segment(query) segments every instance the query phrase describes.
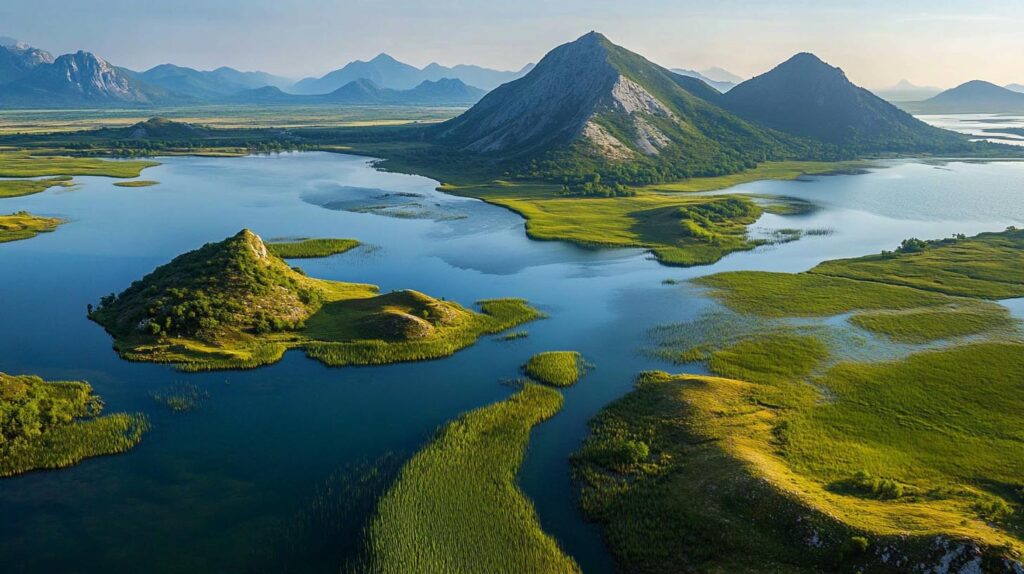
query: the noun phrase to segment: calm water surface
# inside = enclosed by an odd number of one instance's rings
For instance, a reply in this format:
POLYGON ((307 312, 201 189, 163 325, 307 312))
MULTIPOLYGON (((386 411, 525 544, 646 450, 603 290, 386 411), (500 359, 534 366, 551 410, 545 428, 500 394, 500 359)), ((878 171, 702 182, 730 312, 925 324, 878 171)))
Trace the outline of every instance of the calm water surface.
MULTIPOLYGON (((613 570, 595 528, 583 521, 576 508, 567 459, 585 437, 586 423, 600 408, 629 390, 636 372, 646 369, 682 370, 639 353, 650 326, 693 319, 714 305, 693 288, 662 283, 735 268, 800 272, 821 261, 893 249, 905 237, 936 238, 1024 225, 1024 164, 894 163, 867 175, 828 177, 799 182, 761 182, 738 187, 738 191, 800 197, 821 207, 805 216, 763 216, 757 232, 787 227, 829 232, 730 256, 714 266, 692 269, 664 268, 639 250, 585 250, 564 243, 528 241, 519 216, 500 208, 435 192, 436 181, 375 171, 365 159, 321 152, 245 158, 169 158, 143 175, 162 184, 148 188, 116 188, 109 179, 82 177, 78 188, 4 200, 2 212, 25 210, 71 220, 54 233, 0 246, 0 370, 59 379, 86 379, 105 398, 108 411, 148 412, 153 428, 141 445, 126 455, 93 459, 66 470, 32 473, 0 482, 0 572, 217 572, 269 570, 297 517, 309 509, 321 485, 352 463, 374 461, 389 453, 408 458, 440 426, 464 411, 505 398, 513 390, 500 382, 519 376, 519 366, 536 351, 579 349, 597 368, 568 391, 562 412, 535 430, 520 480, 546 528, 589 573, 613 570), (124 362, 112 351, 110 337, 85 318, 85 305, 118 290, 180 253, 231 235, 246 226, 266 238, 356 237, 368 246, 331 258, 297 262, 313 277, 379 284, 383 290, 412 288, 469 305, 484 297, 524 296, 551 317, 526 326, 531 336, 511 343, 489 338, 444 360, 367 368, 327 368, 292 351, 278 364, 252 371, 184 374, 165 366, 124 362), (174 416, 149 396, 181 381, 203 386, 212 395, 201 410, 174 416)), ((333 572, 353 540, 340 541, 333 552, 300 541, 287 544, 309 572, 333 572)), ((340 517, 356 524, 365 516, 340 517)))

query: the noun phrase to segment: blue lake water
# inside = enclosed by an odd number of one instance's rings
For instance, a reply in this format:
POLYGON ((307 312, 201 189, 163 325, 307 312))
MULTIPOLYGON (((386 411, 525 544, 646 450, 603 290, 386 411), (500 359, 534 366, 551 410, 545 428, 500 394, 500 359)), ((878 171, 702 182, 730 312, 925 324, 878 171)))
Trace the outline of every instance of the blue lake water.
MULTIPOLYGON (((375 171, 366 159, 322 152, 236 158, 167 158, 143 175, 162 183, 150 188, 116 188, 108 178, 76 177, 82 186, 0 201, 0 212, 23 210, 70 220, 56 232, 0 246, 0 372, 90 381, 112 411, 148 413, 153 427, 140 446, 125 455, 92 459, 66 470, 31 473, 0 482, 0 572, 210 572, 266 570, 295 517, 308 509, 321 485, 348 465, 393 453, 406 458, 431 437, 436 428, 464 411, 502 399, 514 391, 500 382, 519 376, 519 366, 539 350, 580 350, 596 368, 566 394, 564 410, 535 430, 520 481, 536 505, 543 526, 589 573, 613 570, 596 530, 577 511, 567 457, 585 437, 587 420, 606 404, 628 391, 637 372, 647 369, 682 370, 640 353, 651 326, 694 319, 714 304, 693 288, 662 283, 735 268, 800 272, 823 260, 890 250, 906 237, 934 238, 1024 225, 1024 163, 893 163, 865 175, 815 178, 809 181, 752 183, 729 191, 800 197, 821 208, 802 216, 765 215, 756 225, 760 232, 786 227, 830 232, 730 256, 715 265, 689 269, 663 267, 640 250, 585 250, 565 243, 529 241, 519 217, 504 209, 439 193, 430 179, 375 171), (301 237, 354 237, 367 246, 339 256, 297 262, 313 277, 380 284, 383 290, 410 288, 470 305, 480 298, 525 296, 551 318, 526 325, 530 337, 511 342, 489 338, 444 360, 362 368, 328 368, 293 351, 277 364, 252 371, 185 374, 166 366, 120 361, 102 329, 86 319, 85 308, 183 252, 234 234, 245 226, 267 239, 301 237), (181 381, 208 388, 210 399, 196 412, 174 415, 149 396, 181 381)), ((288 547, 313 572, 336 572, 339 556, 299 540, 288 547)))

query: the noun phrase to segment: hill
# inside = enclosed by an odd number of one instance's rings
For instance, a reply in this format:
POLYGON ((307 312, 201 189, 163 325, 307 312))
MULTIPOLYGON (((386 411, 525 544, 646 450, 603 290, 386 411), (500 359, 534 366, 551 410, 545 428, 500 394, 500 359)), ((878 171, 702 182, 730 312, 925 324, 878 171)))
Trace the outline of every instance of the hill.
POLYGON ((412 105, 464 106, 473 104, 485 94, 483 90, 467 85, 459 80, 446 79, 435 81, 427 80, 410 90, 395 90, 381 87, 371 80, 365 79, 357 79, 328 94, 320 95, 308 95, 288 94, 275 87, 269 86, 253 90, 248 90, 231 95, 218 101, 233 103, 311 105, 328 104, 357 105, 412 105))
POLYGON ((915 111, 939 113, 1024 113, 1024 94, 1007 89, 985 81, 973 80, 943 92, 931 98, 912 106, 915 111))
POLYGON ((330 93, 353 81, 362 80, 369 80, 380 87, 397 90, 410 90, 425 81, 437 81, 443 79, 458 79, 469 85, 476 86, 488 90, 526 74, 533 65, 528 65, 518 71, 502 71, 470 65, 458 65, 451 67, 433 63, 421 69, 399 61, 388 55, 383 53, 368 61, 354 61, 319 78, 306 78, 293 85, 288 91, 296 94, 313 95, 330 93))
POLYGON ((614 44, 595 31, 549 52, 526 76, 495 89, 464 114, 432 129, 429 136, 434 142, 494 163, 512 165, 519 173, 528 170, 534 176, 562 177, 569 172, 598 171, 612 176, 618 181, 637 183, 739 171, 765 159, 786 155, 801 147, 798 140, 758 127, 737 117, 717 105, 721 95, 699 80, 682 77, 614 44))
POLYGON ((195 124, 174 121, 160 117, 155 117, 123 128, 102 128, 94 132, 107 137, 137 140, 171 140, 175 141, 186 140, 203 137, 210 135, 211 130, 195 124))
POLYGON ((927 125, 868 91, 853 84, 839 68, 828 65, 812 54, 801 52, 768 72, 745 82, 723 95, 722 101, 726 108, 747 119, 790 134, 811 138, 849 150, 862 153, 940 151, 966 146, 966 139, 959 135, 927 125))
POLYGON ((132 78, 130 73, 118 68, 89 52, 80 51, 73 54, 66 54, 57 58, 51 63, 40 63, 15 82, 0 86, 0 106, 11 107, 56 107, 134 105, 148 105, 178 101, 182 100, 165 91, 132 78))
POLYGON ((230 238, 181 255, 130 286, 118 296, 107 296, 90 316, 115 337, 115 347, 126 359, 175 363, 184 369, 250 368, 278 361, 287 348, 302 347, 309 355, 331 365, 374 364, 442 357, 471 344, 482 334, 497 332, 540 316, 521 300, 496 300, 481 302, 483 313, 472 312, 453 302, 441 301, 411 290, 378 295, 376 286, 312 279, 290 267, 251 232, 244 230, 230 238))

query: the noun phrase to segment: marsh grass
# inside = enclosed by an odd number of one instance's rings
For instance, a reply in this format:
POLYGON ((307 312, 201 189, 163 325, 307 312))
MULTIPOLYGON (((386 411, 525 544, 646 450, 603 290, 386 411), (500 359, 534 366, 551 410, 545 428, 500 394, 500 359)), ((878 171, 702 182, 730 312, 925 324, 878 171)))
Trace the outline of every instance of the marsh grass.
POLYGON ((532 504, 518 487, 516 478, 533 426, 552 416, 560 409, 563 399, 557 390, 529 383, 508 399, 470 412, 444 427, 430 443, 407 463, 395 482, 382 498, 368 532, 365 572, 376 573, 437 572, 478 572, 497 573, 550 572, 568 573, 580 571, 576 565, 540 527, 532 504))
POLYGON ((585 372, 587 365, 580 353, 573 351, 549 351, 536 354, 530 358, 523 368, 527 376, 536 381, 555 387, 568 387, 574 385, 585 372))
POLYGON ((29 239, 41 233, 54 231, 57 227, 66 222, 58 218, 37 216, 24 211, 20 211, 9 215, 0 215, 0 243, 29 239))
POLYGON ((1005 333, 1013 329, 1018 323, 1002 305, 984 302, 966 302, 948 306, 900 311, 878 311, 857 313, 849 318, 851 323, 871 332, 884 335, 897 342, 908 343, 926 343, 939 340, 976 335, 991 332, 1005 333))
POLYGON ((59 176, 43 179, 28 179, 24 180, 10 179, 0 179, 0 198, 9 198, 30 195, 43 192, 53 187, 71 187, 74 183, 72 177, 68 176, 59 176))
POLYGON ((341 239, 324 238, 320 239, 308 239, 292 242, 275 242, 267 243, 267 247, 276 255, 284 259, 297 258, 318 258, 325 257, 346 252, 360 245, 359 241, 352 239, 341 239))
POLYGON ((193 383, 184 382, 175 384, 161 391, 150 394, 155 401, 175 413, 191 412, 199 409, 209 399, 210 395, 208 391, 193 383))
POLYGON ((140 442, 143 434, 149 429, 145 415, 119 413, 100 417, 102 402, 85 382, 46 382, 35 376, 12 376, 0 373, 0 476, 10 476, 34 470, 64 468, 90 457, 125 452, 140 442))
POLYGON ((503 341, 512 341, 522 339, 529 337, 529 332, 525 330, 514 330, 501 335, 497 338, 503 341))
POLYGON ((160 182, 153 180, 131 180, 133 181, 115 182, 113 185, 117 187, 130 188, 138 188, 149 187, 154 186, 159 184, 160 182))
POLYGON ((0 152, 0 177, 78 176, 100 176, 120 178, 137 178, 145 168, 160 165, 156 161, 114 161, 95 158, 73 157, 58 155, 47 155, 43 152, 30 152, 16 151, 14 152, 0 152))
POLYGON ((805 176, 819 175, 818 176, 862 173, 874 166, 868 162, 856 160, 840 162, 790 161, 765 162, 752 169, 729 175, 713 177, 694 178, 678 182, 651 185, 641 189, 650 191, 667 192, 698 192, 719 190, 754 181, 769 180, 795 180, 805 176))

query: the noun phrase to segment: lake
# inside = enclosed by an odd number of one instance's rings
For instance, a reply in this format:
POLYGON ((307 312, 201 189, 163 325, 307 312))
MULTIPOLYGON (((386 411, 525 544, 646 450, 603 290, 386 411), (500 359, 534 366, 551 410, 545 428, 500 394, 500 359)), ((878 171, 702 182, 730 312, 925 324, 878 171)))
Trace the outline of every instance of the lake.
MULTIPOLYGON (((693 319, 716 305, 691 286, 662 283, 731 269, 802 271, 824 260, 890 250, 906 237, 937 238, 1024 225, 1024 163, 891 162, 865 175, 820 177, 790 182, 755 182, 728 191, 801 197, 819 208, 801 216, 764 215, 754 227, 757 234, 783 228, 817 230, 822 234, 729 256, 715 265, 688 269, 663 267, 639 249, 587 250, 564 243, 529 241, 520 217, 499 207, 439 193, 431 179, 376 171, 365 158, 325 153, 293 153, 239 158, 166 158, 142 177, 162 182, 150 188, 118 188, 107 178, 78 177, 78 187, 0 201, 4 212, 23 210, 70 220, 56 232, 0 246, 2 318, 0 371, 90 381, 112 411, 146 412, 153 428, 138 447, 124 455, 91 459, 68 469, 0 480, 0 572, 112 572, 272 571, 283 554, 303 563, 302 572, 333 572, 358 540, 318 541, 296 536, 297 528, 317 505, 317 494, 354 465, 410 456, 443 424, 467 410, 500 400, 514 391, 502 382, 519 376, 519 366, 537 351, 578 350, 597 367, 566 393, 564 410, 535 429, 520 480, 535 503, 543 526, 589 573, 613 570, 596 531, 577 512, 567 458, 585 438, 587 420, 609 402, 629 391, 636 373, 644 369, 685 370, 642 353, 650 327, 693 319), (184 374, 165 366, 119 360, 105 331, 86 319, 86 305, 129 284, 179 254, 248 227, 265 238, 353 237, 366 246, 334 257, 296 262, 312 277, 379 284, 383 290, 411 288, 468 305, 481 298, 523 296, 551 317, 525 326, 530 337, 509 342, 491 336, 444 360, 375 367, 328 368, 293 351, 277 364, 251 371, 184 374), (173 414, 150 396, 182 381, 208 389, 211 398, 196 412, 173 414)), ((365 516, 353 512, 334 519, 355 524, 365 516)))

